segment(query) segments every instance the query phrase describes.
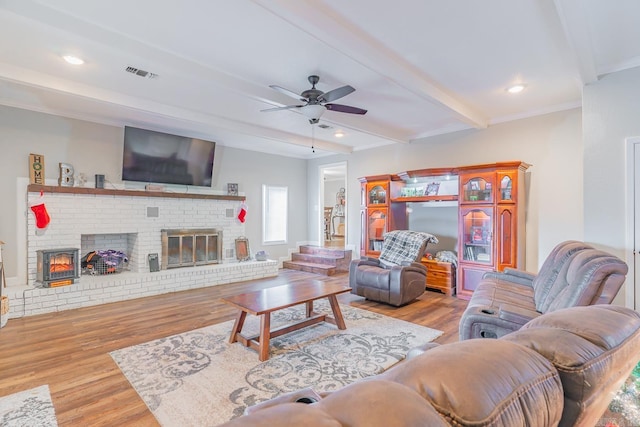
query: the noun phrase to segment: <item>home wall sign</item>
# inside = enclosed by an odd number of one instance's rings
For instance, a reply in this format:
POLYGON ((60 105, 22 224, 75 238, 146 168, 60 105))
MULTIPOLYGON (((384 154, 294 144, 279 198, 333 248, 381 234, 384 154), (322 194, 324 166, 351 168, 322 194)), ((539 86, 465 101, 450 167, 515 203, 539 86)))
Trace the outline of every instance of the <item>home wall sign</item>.
POLYGON ((45 169, 44 156, 39 154, 35 154, 31 153, 29 157, 30 184, 34 184, 45 185, 45 169))

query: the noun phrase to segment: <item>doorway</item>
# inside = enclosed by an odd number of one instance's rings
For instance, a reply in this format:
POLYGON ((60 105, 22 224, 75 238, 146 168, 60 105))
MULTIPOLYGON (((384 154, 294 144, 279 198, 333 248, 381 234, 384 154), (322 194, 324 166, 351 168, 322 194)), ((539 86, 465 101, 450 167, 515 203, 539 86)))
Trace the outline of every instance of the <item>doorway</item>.
POLYGON ((347 169, 346 162, 334 163, 336 164, 323 165, 319 167, 320 183, 320 197, 323 214, 321 218, 321 226, 320 224, 322 246, 327 247, 331 247, 344 248, 346 243, 347 229, 347 200, 346 181, 347 169))
POLYGON ((627 204, 627 257, 626 261, 629 267, 629 270, 625 284, 625 305, 636 310, 640 309, 640 281, 638 281, 638 274, 640 271, 640 257, 638 253, 640 250, 640 137, 626 138, 627 176, 627 192, 626 196, 627 204))

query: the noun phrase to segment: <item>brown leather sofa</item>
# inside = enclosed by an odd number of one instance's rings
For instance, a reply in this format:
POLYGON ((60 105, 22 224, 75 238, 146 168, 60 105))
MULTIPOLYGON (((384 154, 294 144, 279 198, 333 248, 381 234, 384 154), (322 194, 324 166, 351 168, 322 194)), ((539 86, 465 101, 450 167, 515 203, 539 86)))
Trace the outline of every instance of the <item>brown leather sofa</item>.
POLYGON ((224 427, 304 425, 308 427, 399 426, 594 426, 605 411, 614 394, 640 359, 640 314, 627 308, 608 305, 564 308, 538 317, 516 331, 498 340, 473 339, 444 345, 430 344, 410 351, 406 359, 383 373, 351 384, 337 391, 317 394, 310 390, 287 394, 247 409, 247 414, 226 423, 224 427))
POLYGON ((575 241, 566 241, 557 245, 548 256, 536 275, 520 270, 508 268, 501 272, 487 272, 478 284, 460 320, 459 329, 460 340, 475 338, 498 338, 516 330, 535 317, 563 308, 601 304, 610 304, 624 282, 628 269, 627 263, 615 256, 597 249, 583 242, 575 241))

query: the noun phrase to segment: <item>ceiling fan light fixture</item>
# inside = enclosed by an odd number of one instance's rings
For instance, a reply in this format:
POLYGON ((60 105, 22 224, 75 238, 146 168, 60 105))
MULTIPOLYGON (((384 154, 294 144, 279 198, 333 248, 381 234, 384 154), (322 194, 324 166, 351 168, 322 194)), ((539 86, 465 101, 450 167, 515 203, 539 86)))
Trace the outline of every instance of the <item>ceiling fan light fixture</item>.
POLYGON ((84 60, 82 58, 72 55, 64 55, 63 58, 67 63, 74 65, 80 65, 84 64, 84 60))
POLYGON ((309 118, 312 122, 316 123, 326 110, 325 106, 318 104, 314 104, 310 105, 307 105, 300 108, 302 114, 309 118))
POLYGON ((526 87, 526 85, 521 83, 520 83, 509 86, 507 89, 506 89, 508 93, 512 94, 516 94, 522 92, 526 87))

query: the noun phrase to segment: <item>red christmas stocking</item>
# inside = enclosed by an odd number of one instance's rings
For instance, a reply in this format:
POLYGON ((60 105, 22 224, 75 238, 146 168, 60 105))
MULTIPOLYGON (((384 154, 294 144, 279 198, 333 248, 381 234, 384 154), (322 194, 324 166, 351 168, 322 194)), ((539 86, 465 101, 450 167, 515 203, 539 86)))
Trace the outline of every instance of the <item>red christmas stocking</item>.
POLYGON ((39 198, 32 202, 30 208, 33 212, 35 216, 36 222, 36 227, 39 229, 44 229, 49 225, 50 221, 50 217, 45 206, 43 193, 41 193, 39 198))
POLYGON ((240 205, 240 210, 237 217, 240 222, 243 223, 245 222, 246 218, 247 211, 247 207, 245 203, 242 203, 241 207, 240 205))

